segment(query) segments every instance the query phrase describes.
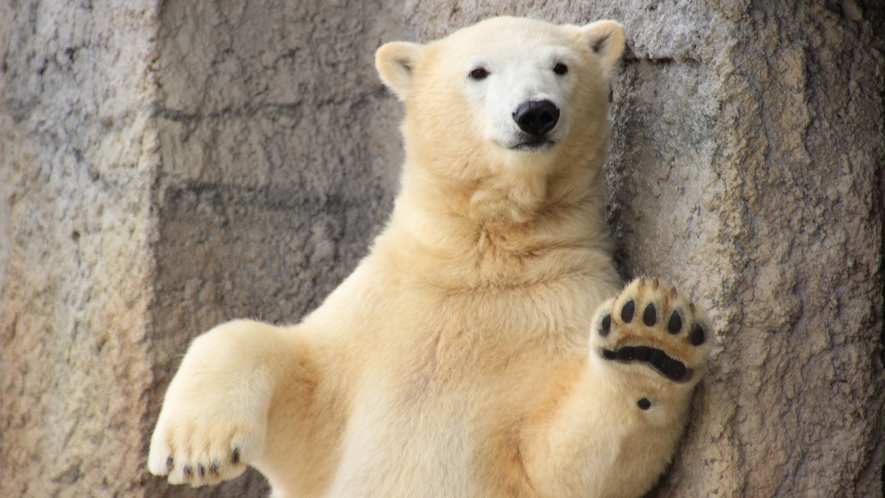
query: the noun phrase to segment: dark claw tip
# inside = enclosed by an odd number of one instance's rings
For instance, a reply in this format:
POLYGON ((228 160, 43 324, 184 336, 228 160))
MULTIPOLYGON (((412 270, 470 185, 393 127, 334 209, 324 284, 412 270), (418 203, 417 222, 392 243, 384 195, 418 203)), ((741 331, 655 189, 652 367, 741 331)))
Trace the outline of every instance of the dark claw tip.
POLYGON ((239 463, 240 461, 240 452, 239 448, 235 448, 232 453, 231 458, 231 463, 235 465, 239 463))
POLYGON ((669 319, 667 329, 669 333, 674 335, 678 334, 681 330, 682 326, 682 319, 678 312, 674 311, 669 319))
POLYGON ((183 471, 184 476, 187 477, 191 477, 192 473, 192 470, 190 466, 184 466, 183 471))
POLYGON ((649 303, 643 314, 643 321, 645 325, 649 327, 653 326, 656 322, 656 310, 654 304, 649 303))
POLYGON ((607 315, 601 320, 600 336, 604 337, 608 335, 610 331, 611 325, 611 315, 607 315))
POLYGON ((198 467, 198 474, 201 478, 205 476, 205 467, 201 464, 199 464, 198 467))
POLYGON ((167 469, 170 471, 174 468, 174 461, 172 457, 167 457, 166 462, 167 469))
POLYGON ((211 475, 217 475, 218 473, 218 464, 217 462, 213 462, 210 466, 210 467, 209 471, 211 475))
POLYGON ((622 309, 621 318, 624 323, 629 323, 632 321, 635 311, 635 303, 632 299, 626 303, 622 309))
POLYGON ((693 345, 698 346, 704 343, 706 338, 705 337, 705 332, 701 325, 697 324, 692 331, 690 335, 690 338, 693 345))
POLYGON ((648 410, 651 406, 651 402, 646 398, 641 398, 643 399, 638 400, 637 404, 641 410, 648 410))

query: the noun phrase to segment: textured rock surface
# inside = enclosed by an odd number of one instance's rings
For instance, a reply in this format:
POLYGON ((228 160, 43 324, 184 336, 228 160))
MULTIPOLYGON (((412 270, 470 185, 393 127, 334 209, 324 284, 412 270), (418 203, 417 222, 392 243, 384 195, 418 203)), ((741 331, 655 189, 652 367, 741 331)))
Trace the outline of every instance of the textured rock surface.
MULTIPOLYGON (((155 387, 149 392, 149 420, 155 420, 166 388, 191 338, 230 318, 253 317, 277 323, 292 322, 314 307, 353 269, 384 222, 396 190, 401 155, 396 125, 399 110, 374 76, 373 51, 381 43, 378 5, 317 0, 310 2, 169 2, 161 12, 156 75, 159 89, 155 107, 162 167, 153 194, 158 216, 158 234, 153 248, 157 263, 155 298, 150 313, 154 327, 149 347, 155 387)), ((197 495, 232 496, 265 494, 263 478, 254 474, 197 495)), ((160 478, 147 480, 147 496, 182 496, 183 489, 170 487, 160 478)))
POLYGON ((134 1, 93 8, 86 2, 31 2, 4 3, 0 11, 0 91, 3 100, 0 127, 0 336, 2 343, 2 404, 0 420, 2 439, 2 468, 0 496, 87 496, 138 495, 144 462, 142 453, 151 363, 146 345, 150 326, 149 304, 155 264, 149 246, 152 175, 157 166, 156 141, 147 117, 153 90, 150 67, 156 21, 152 4, 134 1))
POLYGON ((655 494, 659 496, 881 496, 883 451, 882 292, 881 263, 883 166, 885 159, 882 94, 885 18, 873 3, 818 2, 814 7, 743 2, 496 2, 428 1, 384 4, 320 1, 67 2, 35 0, 0 4, 0 377, 1 496, 263 496, 264 480, 254 474, 207 491, 174 488, 145 473, 146 444, 165 389, 190 338, 227 318, 249 316, 276 322, 293 321, 311 309, 352 269, 385 219, 395 192, 399 162, 399 104, 382 89, 371 64, 374 48, 391 39, 429 40, 493 14, 527 15, 562 23, 613 17, 626 25, 630 50, 614 85, 612 117, 614 132, 609 168, 610 220, 623 273, 661 275, 692 291, 718 322, 717 353, 696 401, 696 416, 677 461, 655 494))

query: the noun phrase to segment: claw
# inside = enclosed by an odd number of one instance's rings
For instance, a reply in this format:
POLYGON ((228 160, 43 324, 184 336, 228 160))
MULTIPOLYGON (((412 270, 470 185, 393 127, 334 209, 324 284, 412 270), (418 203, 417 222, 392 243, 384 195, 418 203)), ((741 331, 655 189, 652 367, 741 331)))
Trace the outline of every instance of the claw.
POLYGON ((652 284, 652 288, 653 290, 657 290, 659 286, 659 282, 657 278, 654 278, 652 284))

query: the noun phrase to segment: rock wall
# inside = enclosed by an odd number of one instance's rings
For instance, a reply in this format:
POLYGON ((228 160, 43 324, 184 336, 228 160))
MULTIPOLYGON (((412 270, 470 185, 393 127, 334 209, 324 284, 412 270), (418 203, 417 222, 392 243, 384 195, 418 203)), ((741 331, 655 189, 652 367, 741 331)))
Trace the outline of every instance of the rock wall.
POLYGON ((149 309, 156 264, 148 241, 153 229, 151 191, 158 160, 149 111, 154 91, 151 66, 156 27, 155 6, 148 2, 133 1, 92 7, 89 3, 23 1, 0 6, 0 220, 0 429, 2 436, 0 496, 17 497, 139 495, 144 463, 142 451, 152 362, 147 353, 151 329, 149 309))
POLYGON ((224 319, 247 316, 278 322, 294 321, 314 307, 355 265, 389 213, 402 157, 397 127, 401 109, 374 75, 372 52, 392 39, 429 40, 491 15, 527 15, 558 22, 616 18, 627 28, 629 49, 613 89, 613 136, 608 172, 610 221, 623 274, 661 275, 690 290, 709 308, 718 328, 716 356, 695 401, 695 420, 673 467, 654 494, 658 496, 881 496, 883 459, 882 282, 883 83, 885 15, 873 2, 817 2, 812 5, 763 2, 484 2, 440 0, 402 3, 325 1, 70 2, 30 0, 0 5, 0 381, 0 496, 264 496, 267 485, 254 473, 210 490, 174 488, 146 473, 147 442, 165 389, 190 339, 224 319))

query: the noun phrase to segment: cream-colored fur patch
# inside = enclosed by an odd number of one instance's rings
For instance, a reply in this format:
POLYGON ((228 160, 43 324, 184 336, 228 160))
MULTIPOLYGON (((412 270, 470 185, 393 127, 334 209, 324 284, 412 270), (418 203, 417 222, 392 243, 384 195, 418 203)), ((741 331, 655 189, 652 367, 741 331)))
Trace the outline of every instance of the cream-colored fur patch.
POLYGON ((712 339, 703 312, 675 289, 655 280, 638 280, 623 289, 613 266, 606 228, 602 171, 609 132, 607 118, 609 83, 625 45, 622 26, 610 20, 565 27, 528 19, 493 18, 426 45, 394 42, 379 48, 375 62, 382 79, 407 107, 402 129, 406 150, 401 189, 388 225, 354 273, 299 325, 279 327, 251 321, 234 321, 220 326, 195 339, 168 390, 151 444, 149 469, 173 483, 211 484, 236 477, 250 464, 267 476, 277 496, 453 497, 457 496, 638 497, 651 488, 670 461, 685 426, 692 389, 703 374, 712 339))

